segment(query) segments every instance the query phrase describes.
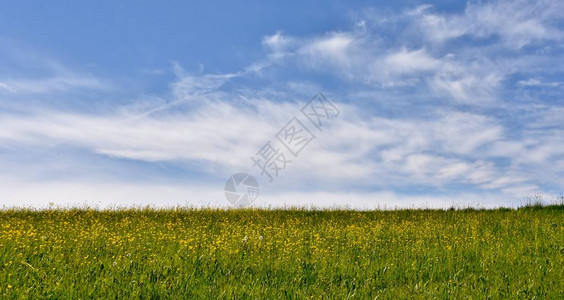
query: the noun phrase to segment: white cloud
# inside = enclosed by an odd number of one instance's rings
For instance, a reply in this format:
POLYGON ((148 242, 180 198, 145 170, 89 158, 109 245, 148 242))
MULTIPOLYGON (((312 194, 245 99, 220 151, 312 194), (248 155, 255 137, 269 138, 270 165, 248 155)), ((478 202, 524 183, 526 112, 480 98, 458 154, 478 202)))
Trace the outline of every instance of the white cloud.
POLYGON ((433 78, 429 85, 440 94, 452 97, 454 99, 462 103, 471 104, 477 104, 491 102, 495 99, 495 95, 496 89, 499 85, 503 77, 501 75, 493 73, 487 74, 483 77, 476 74, 462 74, 458 76, 456 75, 446 73, 448 74, 440 74, 433 78))
POLYGON ((304 41, 300 47, 295 52, 295 58, 302 64, 309 68, 318 69, 328 69, 338 73, 341 76, 348 79, 352 79, 356 78, 359 66, 359 59, 363 54, 364 48, 358 43, 362 40, 357 40, 353 34, 346 32, 332 32, 320 37, 316 37, 309 40, 304 41))
POLYGON ((429 55, 424 49, 409 51, 404 48, 399 51, 391 54, 384 59, 384 61, 388 66, 392 72, 400 73, 410 73, 430 71, 436 70, 436 69, 440 64, 440 60, 434 58, 429 55))
POLYGON ((350 34, 344 33, 332 33, 327 36, 316 39, 307 44, 300 51, 312 57, 320 56, 323 58, 332 59, 345 64, 349 59, 349 55, 348 51, 350 51, 354 43, 354 38, 350 34))
POLYGON ((86 90, 108 90, 113 87, 110 83, 94 76, 83 70, 72 70, 61 63, 51 58, 47 57, 42 53, 36 51, 32 51, 24 46, 10 42, 0 37, 0 55, 2 55, 2 61, 0 61, 0 97, 3 91, 13 94, 27 96, 32 95, 69 92, 83 89, 86 90), (27 71, 22 73, 22 69, 27 71))
POLYGON ((264 37, 262 42, 264 46, 268 47, 270 51, 275 52, 284 52, 289 50, 297 45, 297 41, 295 38, 286 36, 280 31, 279 31, 274 34, 269 36, 264 37))
POLYGON ((522 80, 517 82, 519 85, 527 87, 557 87, 561 85, 561 83, 559 82, 544 82, 542 81, 538 78, 530 78, 527 80, 522 80))
MULTIPOLYGON (((216 186, 140 184, 114 183, 91 181, 37 182, 32 184, 34 188, 29 188, 29 182, 20 182, 11 180, 0 191, 0 197, 5 200, 2 208, 19 207, 50 208, 50 203, 54 203, 57 207, 92 207, 102 209, 108 209, 124 207, 144 207, 148 206, 160 208, 165 207, 230 207, 223 194, 223 186, 219 184, 216 186)), ((459 193, 454 196, 449 194, 431 195, 414 195, 410 196, 402 195, 390 191, 378 192, 340 192, 336 193, 318 192, 292 192, 262 193, 253 205, 257 207, 270 208, 299 207, 339 209, 337 208, 362 209, 437 208, 445 209, 451 207, 465 208, 470 207, 514 207, 523 204, 522 198, 517 198, 511 193, 459 193)))
POLYGON ((196 96, 212 91, 215 91, 231 79, 242 75, 242 73, 224 74, 206 74, 202 75, 192 74, 187 74, 178 63, 174 63, 173 70, 178 79, 170 85, 175 99, 183 100, 184 101, 199 100, 204 99, 196 96))
POLYGON ((50 77, 42 79, 31 79, 5 80, 0 83, 0 90, 3 89, 11 93, 18 94, 41 94, 57 92, 66 92, 78 89, 107 89, 108 85, 102 82, 98 79, 94 77, 75 74, 73 75, 66 75, 50 77))
POLYGON ((408 13, 418 21, 414 24, 432 41, 441 43, 465 35, 470 35, 481 38, 500 37, 507 46, 518 49, 531 43, 546 40, 561 40, 563 36, 557 28, 552 25, 552 21, 564 17, 562 2, 557 1, 494 1, 486 3, 479 3, 469 2, 463 14, 439 14, 431 13, 428 6, 408 13))
POLYGON ((9 92, 11 93, 15 93, 16 91, 16 89, 15 89, 6 83, 2 82, 0 82, 0 90, 4 90, 9 92))
MULTIPOLYGON (((238 88, 228 84, 235 78, 261 76, 268 67, 277 81, 276 72, 290 67, 292 72, 325 72, 348 84, 338 96, 349 102, 337 102, 342 113, 281 175, 261 205, 295 205, 312 204, 322 206, 345 204, 355 207, 426 205, 437 207, 452 205, 452 195, 404 196, 400 191, 422 188, 447 192, 454 186, 475 192, 453 192, 458 198, 489 205, 508 203, 524 194, 542 191, 543 184, 562 188, 564 145, 561 117, 563 108, 552 106, 526 116, 526 120, 502 119, 497 113, 523 113, 518 109, 491 105, 506 101, 499 96, 505 80, 513 74, 543 67, 558 60, 552 57, 539 64, 541 54, 517 55, 522 48, 546 41, 561 40, 561 33, 551 24, 563 14, 554 10, 561 4, 498 1, 484 4, 470 3, 462 14, 437 14, 428 4, 378 23, 382 28, 375 30, 371 19, 357 21, 350 31, 335 31, 308 37, 286 36, 281 31, 263 38, 262 43, 268 54, 240 72, 222 74, 188 74, 176 63, 173 68, 177 78, 170 86, 171 98, 147 97, 131 106, 118 106, 103 112, 83 112, 43 107, 23 108, 16 114, 0 111, 0 145, 7 154, 23 149, 41 149, 56 144, 86 152, 97 160, 110 158, 198 167, 192 172, 215 178, 244 170, 253 171, 250 158, 298 111, 306 98, 296 100, 295 94, 310 94, 324 86, 292 77, 285 86, 293 90, 287 93, 265 88, 238 88), (378 91, 382 97, 376 103, 358 101, 346 88, 378 91), (464 36, 483 41, 452 46, 448 42, 464 36), (315 192, 315 186, 323 186, 334 192, 315 192), (394 99, 402 99, 403 106, 395 106, 394 99), (346 193, 353 187, 365 192, 346 193), (387 36, 380 34, 387 29, 394 31, 387 36)), ((0 188, 0 196, 16 203, 33 203, 34 196, 43 195, 42 201, 77 198, 92 203, 101 198, 116 204, 155 204, 154 198, 168 198, 162 205, 183 204, 185 197, 224 204, 221 188, 207 186, 202 188, 152 184, 146 185, 125 181, 114 185, 99 181, 99 190, 87 186, 93 182, 21 182, 0 188), (24 188, 28 183, 37 188, 28 191, 24 188)), ((0 80, 0 91, 12 93, 49 93, 106 87, 105 81, 55 65, 52 76, 40 79, 0 80)), ((528 87, 561 87, 558 82, 545 82, 533 73, 517 85, 528 87)), ((11 166, 4 164, 0 168, 10 172, 11 166)))
MULTIPOLYGON (((305 38, 286 36, 279 32, 264 38, 263 42, 271 51, 270 60, 260 66, 295 67, 296 62, 302 68, 330 73, 352 84, 388 88, 419 87, 438 98, 450 99, 459 104, 487 106, 500 102, 499 94, 505 80, 513 74, 538 69, 541 65, 554 68, 554 63, 543 56, 541 52, 529 55, 513 56, 527 45, 540 46, 544 43, 562 40, 563 35, 556 23, 564 18, 564 4, 554 1, 495 1, 487 3, 469 2, 463 13, 434 13, 431 5, 424 5, 400 14, 385 15, 375 10, 368 10, 361 19, 354 19, 355 26, 348 31, 330 32, 322 35, 305 38), (445 43, 464 36, 470 36, 473 41, 458 41, 454 47, 445 43)), ((533 79, 519 84, 532 86, 538 83, 533 79)), ((545 83, 555 87, 558 83, 545 83)))
MULTIPOLYGON (((534 185, 535 177, 521 175, 518 164, 543 165, 560 152, 545 140, 539 141, 527 153, 527 159, 523 162, 522 151, 509 151, 501 144, 506 137, 505 129, 493 119, 482 115, 440 110, 427 119, 409 119, 378 117, 363 117, 359 107, 341 104, 342 116, 329 126, 283 173, 279 180, 282 186, 306 187, 308 182, 329 183, 333 186, 343 188, 351 184, 375 188, 421 186, 444 188, 456 183, 473 185, 477 189, 501 189, 525 183, 534 185), (499 156, 515 160, 517 170, 498 166, 491 160, 499 156)), ((101 116, 45 110, 25 115, 4 115, 0 120, 0 140, 3 145, 23 145, 40 148, 56 143, 77 147, 105 156, 150 162, 197 163, 202 167, 198 171, 208 175, 226 175, 239 170, 252 170, 250 158, 294 115, 298 113, 301 103, 277 102, 259 98, 234 101, 233 94, 213 92, 207 96, 214 100, 203 101, 198 108, 184 113, 164 112, 154 115, 146 114, 139 118, 131 118, 126 109, 101 116)), ((527 139, 511 141, 516 145, 522 145, 527 139)))

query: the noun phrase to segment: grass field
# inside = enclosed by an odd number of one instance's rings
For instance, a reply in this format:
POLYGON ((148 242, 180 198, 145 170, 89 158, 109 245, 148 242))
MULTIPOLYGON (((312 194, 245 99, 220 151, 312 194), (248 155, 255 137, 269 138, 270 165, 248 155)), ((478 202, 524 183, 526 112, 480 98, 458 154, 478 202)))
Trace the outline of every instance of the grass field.
POLYGON ((543 298, 564 299, 564 205, 518 209, 482 210, 453 210, 349 211, 267 210, 144 210, 100 211, 91 210, 0 211, 0 298, 182 298, 271 298, 294 299, 314 298, 339 299, 436 298, 509 298, 516 299, 543 298))

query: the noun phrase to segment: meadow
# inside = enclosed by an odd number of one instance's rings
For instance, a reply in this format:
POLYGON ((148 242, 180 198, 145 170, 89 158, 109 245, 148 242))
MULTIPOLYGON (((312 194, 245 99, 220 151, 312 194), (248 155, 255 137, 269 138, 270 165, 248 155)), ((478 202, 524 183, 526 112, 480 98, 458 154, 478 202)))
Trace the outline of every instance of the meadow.
POLYGON ((103 211, 87 209, 53 210, 0 210, 0 298, 69 298, 78 299, 93 298, 298 299, 347 299, 456 298, 564 299, 564 205, 515 209, 479 210, 407 210, 385 211, 312 210, 299 209, 277 210, 243 209, 237 210, 193 209, 174 209, 168 210, 138 209, 103 211))

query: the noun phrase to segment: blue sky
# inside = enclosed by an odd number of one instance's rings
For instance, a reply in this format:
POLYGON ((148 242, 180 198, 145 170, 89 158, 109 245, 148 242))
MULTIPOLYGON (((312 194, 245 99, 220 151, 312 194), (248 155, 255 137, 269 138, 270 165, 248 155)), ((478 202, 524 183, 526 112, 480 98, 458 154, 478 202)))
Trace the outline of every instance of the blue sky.
POLYGON ((490 207, 520 205, 527 196, 540 194, 549 201, 564 191, 564 101, 564 3, 557 1, 448 1, 426 2, 321 1, 266 3, 259 1, 232 2, 170 1, 165 4, 146 1, 100 1, 89 3, 66 1, 19 1, 0 4, 0 198, 4 206, 88 205, 100 207, 142 205, 229 206, 223 195, 223 184, 235 172, 253 173, 262 188, 256 206, 343 206, 356 208, 469 205, 490 207), (320 90, 335 103, 341 113, 270 183, 251 162, 252 158, 320 90))

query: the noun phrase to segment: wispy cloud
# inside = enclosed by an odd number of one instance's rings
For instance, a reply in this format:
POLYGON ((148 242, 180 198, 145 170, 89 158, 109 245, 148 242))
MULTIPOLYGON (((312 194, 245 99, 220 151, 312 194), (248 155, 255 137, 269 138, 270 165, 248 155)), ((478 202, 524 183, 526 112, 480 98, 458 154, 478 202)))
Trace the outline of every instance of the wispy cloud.
POLYGON ((557 87, 561 86, 561 82, 544 82, 537 78, 529 78, 528 80, 524 80, 518 81, 518 84, 522 86, 529 87, 557 87))
MULTIPOLYGON (((536 90, 553 90, 559 98, 562 55, 557 45, 562 39, 562 30, 556 23, 562 19, 562 3, 551 1, 496 1, 486 3, 470 2, 463 11, 446 13, 428 5, 406 9, 382 19, 380 13, 370 9, 355 16, 350 27, 306 36, 288 35, 280 30, 256 40, 264 56, 237 71, 220 73, 186 72, 179 63, 173 63, 172 72, 175 77, 163 94, 139 96, 137 101, 121 101, 90 109, 41 104, 31 108, 14 100, 17 94, 32 98, 47 94, 69 93, 85 102, 89 101, 89 90, 108 89, 112 80, 73 70, 50 60, 42 65, 44 72, 12 75, 8 72, 0 73, 0 104, 9 103, 12 109, 0 111, 0 170, 14 174, 0 191, 2 197, 30 204, 40 193, 44 200, 79 197, 90 203, 102 198, 118 205, 132 203, 122 199, 131 195, 134 203, 148 204, 160 195, 171 197, 159 204, 182 204, 187 199, 200 205, 203 198, 222 206, 221 184, 225 177, 236 171, 254 172, 250 159, 301 107, 319 89, 329 92, 343 113, 279 177, 276 184, 264 186, 273 193, 264 197, 264 205, 281 204, 348 205, 361 208, 425 205, 440 207, 451 204, 452 196, 485 206, 513 204, 526 194, 564 189, 560 179, 564 174, 564 129, 561 120, 563 109, 558 101, 537 97, 536 90), (102 161, 111 161, 112 168, 107 174, 120 170, 126 173, 131 164, 173 167, 200 179, 184 186, 175 184, 137 182, 128 178, 112 184, 97 177, 48 182, 40 174, 54 168, 43 155, 61 149, 86 157, 61 166, 62 173, 81 165, 86 169, 102 161), (15 169, 13 160, 25 167, 15 169), (31 191, 24 191, 27 184, 35 188, 31 191), (523 103, 532 98, 536 104, 523 103)), ((165 182, 178 174, 158 174, 165 182)))
POLYGON ((414 17, 416 24, 430 41, 441 43, 467 35, 479 38, 500 38, 505 45, 512 48, 518 49, 530 44, 548 40, 557 41, 563 38, 561 31, 554 25, 554 21, 564 17, 562 2, 556 1, 507 1, 501 0, 484 3, 476 2, 469 2, 463 14, 441 14, 432 12, 432 6, 427 5, 421 6, 414 10, 410 11, 410 16, 414 17))
POLYGON ((72 70, 63 64, 51 58, 32 50, 27 47, 0 39, 0 54, 4 57, 0 61, 0 94, 5 93, 20 95, 33 95, 70 92, 82 89, 89 90, 107 90, 111 88, 111 84, 100 79, 88 73, 72 70), (20 70, 27 70, 25 73, 20 70))
POLYGON ((15 79, 0 81, 0 90, 4 90, 13 94, 42 94, 58 92, 66 92, 73 91, 77 89, 106 89, 107 85, 94 77, 78 75, 69 75, 67 76, 58 76, 39 79, 15 79))
MULTIPOLYGON (((413 186, 427 186, 441 189, 453 184, 465 184, 478 189, 498 190, 526 184, 538 188, 535 177, 525 171, 544 168, 553 158, 561 156, 564 143, 558 136, 559 132, 546 133, 543 137, 523 131, 521 138, 510 137, 506 128, 494 118, 478 114, 438 109, 429 118, 411 119, 387 117, 364 116, 357 106, 340 104, 344 112, 342 119, 327 129, 327 135, 319 138, 281 180, 298 187, 302 181, 333 182, 344 187, 351 184, 367 188, 384 187, 406 188, 413 186), (505 166, 499 162, 500 157, 511 160, 511 165, 505 166)), ((172 111, 131 119, 127 109, 100 116, 52 111, 40 111, 35 114, 14 116, 2 115, 0 139, 4 145, 23 145, 42 147, 58 142, 76 146, 101 155, 148 162, 197 163, 210 166, 198 171, 205 175, 226 175, 239 169, 249 169, 251 157, 303 103, 273 101, 268 99, 254 98, 236 101, 236 93, 216 91, 204 95, 197 109, 176 113, 172 111)), ((191 85, 196 91, 201 85, 191 85)), ((191 81, 200 79, 191 75, 191 81)), ((209 79, 202 76, 204 84, 209 79)), ((178 83, 186 82, 184 77, 178 83)))
POLYGON ((557 25, 564 17, 562 4, 556 1, 496 1, 488 3, 469 2, 462 13, 436 13, 431 5, 426 5, 407 10, 399 15, 384 16, 373 10, 367 10, 350 30, 330 32, 320 36, 302 38, 287 36, 280 32, 264 38, 264 43, 272 53, 284 52, 284 56, 276 56, 278 65, 291 65, 295 63, 307 68, 331 73, 352 83, 387 88, 399 88, 407 86, 420 86, 427 93, 433 94, 438 98, 449 98, 461 104, 488 105, 499 101, 499 94, 506 79, 519 72, 527 73, 541 64, 548 68, 553 68, 552 60, 546 60, 546 49, 531 53, 525 46, 544 48, 563 39, 562 31, 557 25))

